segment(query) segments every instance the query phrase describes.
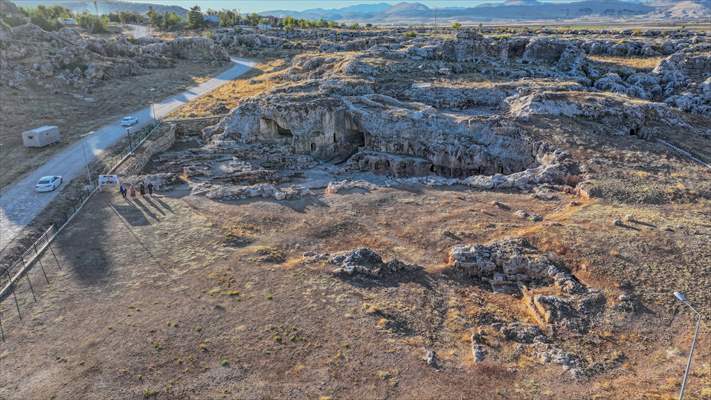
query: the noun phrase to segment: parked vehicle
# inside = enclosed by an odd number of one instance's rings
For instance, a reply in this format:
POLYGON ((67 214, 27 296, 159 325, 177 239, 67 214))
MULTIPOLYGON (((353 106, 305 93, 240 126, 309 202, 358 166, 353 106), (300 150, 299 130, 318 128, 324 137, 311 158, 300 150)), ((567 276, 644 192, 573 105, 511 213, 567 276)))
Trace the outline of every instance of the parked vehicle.
POLYGON ((45 176, 40 179, 36 185, 35 188, 37 192, 50 192, 56 190, 62 183, 64 179, 60 176, 45 176))
POLYGON ((59 130, 57 126, 44 126, 32 129, 22 133, 23 145, 26 147, 43 147, 60 142, 62 138, 59 130))
POLYGON ((132 126, 138 123, 138 119, 136 117, 132 116, 127 116, 121 119, 121 126, 127 127, 132 126))

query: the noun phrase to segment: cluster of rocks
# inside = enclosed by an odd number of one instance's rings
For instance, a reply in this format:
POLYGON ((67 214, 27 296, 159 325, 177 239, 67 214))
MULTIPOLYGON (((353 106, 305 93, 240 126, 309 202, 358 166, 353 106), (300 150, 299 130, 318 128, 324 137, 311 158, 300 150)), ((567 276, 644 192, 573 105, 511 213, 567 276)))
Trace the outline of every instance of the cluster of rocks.
POLYGON ((262 183, 251 185, 231 185, 207 183, 199 183, 191 186, 191 195, 200 195, 211 199, 234 200, 241 200, 255 198, 282 200, 298 199, 304 196, 312 194, 310 190, 302 186, 296 185, 276 186, 272 184, 262 183))
POLYGON ((345 179, 347 180, 333 181, 329 182, 325 190, 325 194, 335 194, 350 190, 356 189, 365 190, 371 190, 377 188, 377 186, 369 182, 361 180, 355 180, 345 179))
POLYGON ((490 245, 477 244, 473 245, 457 245, 450 250, 448 259, 454 273, 466 280, 479 280, 489 283, 493 291, 512 293, 518 293, 520 286, 538 287, 553 284, 564 293, 571 294, 582 293, 587 289, 565 268, 555 263, 547 256, 541 253, 525 239, 518 238, 496 242, 490 245))
POLYGON ((681 40, 675 40, 671 38, 656 41, 642 40, 598 39, 585 39, 580 43, 580 47, 588 54, 627 57, 651 57, 663 55, 670 55, 678 51, 682 50, 687 46, 700 39, 697 37, 681 40))
POLYGON ((364 247, 349 251, 332 257, 329 262, 337 267, 333 272, 336 274, 355 275, 376 278, 380 278, 414 269, 417 267, 406 264, 396 259, 384 262, 379 254, 372 250, 364 247))
POLYGON ((214 38, 215 42, 232 52, 239 52, 243 50, 262 49, 303 49, 301 45, 285 39, 269 35, 252 32, 244 32, 239 29, 220 29, 215 32, 214 38))
POLYGON ((48 32, 33 24, 29 23, 8 29, 0 27, 0 84, 18 88, 30 80, 56 80, 75 86, 87 86, 105 80, 141 74, 147 68, 171 68, 179 58, 198 62, 220 64, 228 62, 230 58, 224 48, 215 44, 211 39, 200 37, 186 37, 168 41, 144 38, 136 41, 124 36, 109 39, 92 37, 81 33, 77 28, 63 28, 56 32, 48 32))

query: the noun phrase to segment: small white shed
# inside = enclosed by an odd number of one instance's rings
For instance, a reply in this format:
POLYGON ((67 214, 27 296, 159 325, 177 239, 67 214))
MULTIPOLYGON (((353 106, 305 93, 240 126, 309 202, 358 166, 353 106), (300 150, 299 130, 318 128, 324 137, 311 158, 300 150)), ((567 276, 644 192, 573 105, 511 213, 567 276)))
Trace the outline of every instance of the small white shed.
POLYGON ((22 133, 23 143, 24 147, 43 147, 61 141, 61 135, 57 126, 43 126, 41 127, 26 131, 22 133))

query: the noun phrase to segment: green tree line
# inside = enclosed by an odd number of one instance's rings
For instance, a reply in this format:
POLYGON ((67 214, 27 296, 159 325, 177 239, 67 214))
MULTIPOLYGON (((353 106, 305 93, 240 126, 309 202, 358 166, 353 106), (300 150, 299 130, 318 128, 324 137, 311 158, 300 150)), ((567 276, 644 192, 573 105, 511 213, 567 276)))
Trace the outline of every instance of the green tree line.
POLYGON ((345 25, 323 19, 313 20, 296 18, 289 16, 285 17, 263 16, 254 13, 242 14, 235 10, 209 10, 204 14, 198 5, 189 9, 186 19, 173 12, 158 13, 151 6, 145 15, 133 12, 113 12, 106 15, 98 16, 87 12, 79 13, 73 13, 69 9, 59 6, 46 6, 40 5, 32 8, 20 8, 26 18, 10 17, 0 17, 7 26, 15 26, 29 22, 39 26, 45 30, 54 31, 64 26, 62 19, 73 18, 81 26, 93 33, 107 32, 109 22, 120 23, 133 23, 138 24, 147 23, 160 30, 173 31, 184 29, 202 29, 211 24, 215 24, 221 27, 231 27, 243 25, 250 26, 257 26, 262 24, 285 29, 334 28, 339 27, 355 29, 361 29, 360 24, 345 25))
POLYGON ((29 22, 38 26, 47 31, 55 31, 61 29, 64 25, 63 20, 71 18, 75 20, 78 24, 92 33, 102 33, 107 31, 109 20, 109 16, 97 16, 86 12, 82 13, 74 13, 69 9, 59 6, 48 6, 41 5, 31 8, 21 8, 19 9, 23 16, 2 17, 2 21, 9 26, 17 26, 29 22))

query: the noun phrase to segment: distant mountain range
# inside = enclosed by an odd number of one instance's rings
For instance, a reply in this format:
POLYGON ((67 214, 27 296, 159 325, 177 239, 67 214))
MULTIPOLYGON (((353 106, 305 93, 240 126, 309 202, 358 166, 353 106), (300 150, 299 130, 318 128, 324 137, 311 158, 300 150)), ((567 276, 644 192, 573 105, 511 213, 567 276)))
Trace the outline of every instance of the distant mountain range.
POLYGON ((565 3, 541 2, 537 0, 506 0, 502 3, 483 4, 473 7, 430 8, 422 3, 400 3, 393 5, 385 3, 356 5, 335 9, 311 9, 302 11, 282 10, 265 11, 259 14, 284 17, 289 15, 297 18, 316 19, 322 18, 342 22, 383 23, 415 23, 432 22, 435 18, 440 21, 480 22, 497 21, 565 20, 580 18, 607 18, 648 17, 659 19, 703 20, 711 17, 711 0, 684 1, 662 0, 655 3, 648 3, 614 0, 587 0, 565 3))
MULTIPOLYGON (((97 2, 98 12, 101 14, 105 14, 122 11, 127 12, 134 12, 144 14, 152 7, 155 11, 160 13, 173 12, 183 17, 187 15, 187 10, 182 7, 156 4, 127 2, 119 0, 101 0, 97 2)), ((74 12, 85 12, 95 13, 96 9, 92 0, 11 0, 19 7, 35 7, 39 5, 51 6, 56 5, 67 8, 74 12)))
MULTIPOLYGON (((711 0, 650 0, 646 1, 600 0, 586 0, 564 3, 543 2, 538 0, 504 0, 503 2, 483 4, 471 7, 457 7, 431 8, 424 4, 413 2, 404 2, 396 4, 380 3, 357 4, 341 8, 330 9, 322 8, 310 9, 302 11, 280 10, 264 11, 259 14, 281 17, 291 16, 296 18, 315 19, 323 18, 330 21, 382 24, 409 24, 433 22, 435 18, 443 23, 456 21, 465 22, 546 21, 584 19, 608 19, 631 18, 649 20, 674 21, 711 21, 711 0)), ((159 13, 172 12, 182 16, 187 16, 187 10, 181 7, 146 3, 137 3, 118 0, 98 0, 99 13, 126 11, 145 13, 152 7, 159 13)), ((19 7, 35 6, 39 4, 50 5, 60 5, 76 12, 95 12, 93 0, 14 0, 19 7)))

